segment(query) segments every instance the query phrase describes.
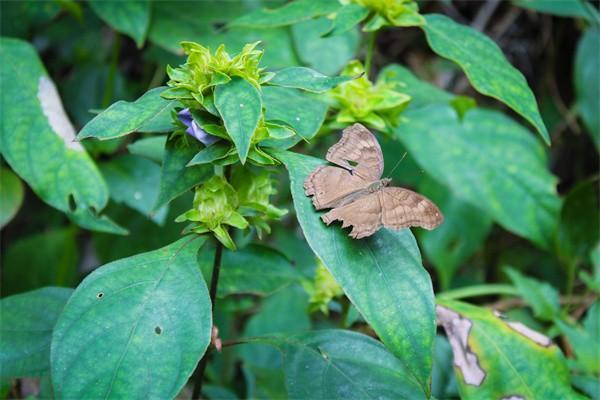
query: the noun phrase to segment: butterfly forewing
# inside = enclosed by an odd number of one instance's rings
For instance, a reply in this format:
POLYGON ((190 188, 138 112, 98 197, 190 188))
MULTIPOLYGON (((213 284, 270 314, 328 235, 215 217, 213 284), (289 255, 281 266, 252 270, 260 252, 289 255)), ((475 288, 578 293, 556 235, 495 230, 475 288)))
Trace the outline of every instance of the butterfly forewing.
POLYGON ((304 186, 306 195, 311 196, 314 205, 317 210, 328 208, 338 207, 349 201, 352 194, 368 188, 369 183, 361 178, 352 174, 346 169, 330 166, 320 166, 313 171, 305 181, 304 186))
POLYGON ((372 182, 379 180, 382 175, 384 167, 384 162, 382 152, 380 146, 375 137, 370 131, 360 124, 355 124, 343 130, 342 137, 339 142, 332 146, 327 152, 326 159, 331 162, 347 169, 366 180, 372 182))

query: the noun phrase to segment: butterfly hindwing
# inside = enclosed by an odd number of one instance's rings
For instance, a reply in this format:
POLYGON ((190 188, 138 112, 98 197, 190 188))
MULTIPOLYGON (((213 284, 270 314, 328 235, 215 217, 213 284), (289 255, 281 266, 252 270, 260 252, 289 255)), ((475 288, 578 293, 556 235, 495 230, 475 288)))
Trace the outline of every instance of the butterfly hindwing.
POLYGON ((359 239, 373 234, 381 227, 382 223, 381 219, 382 213, 382 209, 377 193, 372 193, 359 198, 352 202, 341 207, 335 208, 322 216, 322 220, 328 225, 332 222, 338 220, 342 221, 342 227, 352 226, 353 228, 349 235, 355 239, 359 239))
POLYGON ((436 227, 442 222, 443 218, 441 213, 436 205, 424 196, 404 188, 394 187, 384 187, 377 192, 382 206, 382 222, 384 226, 396 230, 413 226, 418 226, 430 230, 436 227))

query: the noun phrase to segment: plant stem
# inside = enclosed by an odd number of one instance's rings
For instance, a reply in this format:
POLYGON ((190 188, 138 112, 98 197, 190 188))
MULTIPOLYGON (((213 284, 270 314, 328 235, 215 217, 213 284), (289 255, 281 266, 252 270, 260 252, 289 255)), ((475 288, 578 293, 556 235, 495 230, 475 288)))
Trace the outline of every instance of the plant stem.
POLYGON ((518 291, 514 286, 505 284, 489 284, 485 285, 477 285, 441 292, 436 297, 441 300, 452 300, 470 297, 493 295, 518 295, 518 291))
MULTIPOLYGON (((210 285, 209 294, 212 306, 213 314, 214 315, 215 306, 218 283, 221 266, 221 262, 223 249, 223 244, 217 240, 216 249, 210 285)), ((200 361, 197 368, 193 391, 192 395, 192 399, 200 399, 201 397, 202 387, 204 374, 208 363, 209 355, 208 349, 200 361)))
POLYGON ((120 46, 121 45, 120 36, 118 33, 114 32, 114 37, 112 47, 110 67, 104 90, 102 101, 102 107, 106 108, 109 106, 113 96, 113 89, 119 60, 120 46))
POLYGON ((369 78, 370 71, 371 69, 373 56, 376 40, 377 35, 377 31, 374 31, 369 33, 368 38, 368 43, 367 52, 365 60, 365 73, 367 78, 369 78))

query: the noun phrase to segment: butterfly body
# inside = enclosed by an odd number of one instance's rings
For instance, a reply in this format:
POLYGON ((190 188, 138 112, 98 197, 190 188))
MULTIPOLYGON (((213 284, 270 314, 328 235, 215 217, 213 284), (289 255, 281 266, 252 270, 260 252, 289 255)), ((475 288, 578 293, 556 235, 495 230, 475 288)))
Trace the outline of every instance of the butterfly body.
POLYGON ((418 226, 428 229, 433 229, 443 221, 443 216, 435 204, 423 196, 407 189, 389 186, 391 179, 381 177, 384 165, 381 149, 374 135, 362 125, 355 124, 345 129, 339 142, 330 148, 326 156, 327 160, 339 166, 319 166, 306 179, 304 185, 306 194, 311 197, 316 210, 333 208, 321 217, 327 225, 336 220, 342 220, 342 227, 354 226, 349 236, 357 239, 372 235, 383 226, 393 229, 400 229, 412 226, 418 226))

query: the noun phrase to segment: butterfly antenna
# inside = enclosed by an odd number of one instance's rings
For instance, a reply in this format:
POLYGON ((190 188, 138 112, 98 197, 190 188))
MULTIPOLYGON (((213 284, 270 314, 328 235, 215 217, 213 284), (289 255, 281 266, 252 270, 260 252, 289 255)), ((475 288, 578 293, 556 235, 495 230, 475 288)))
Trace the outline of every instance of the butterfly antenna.
POLYGON ((405 151, 401 158, 395 165, 392 170, 388 173, 388 178, 391 177, 392 174, 395 170, 397 168, 407 155, 407 151, 406 153, 405 151))

